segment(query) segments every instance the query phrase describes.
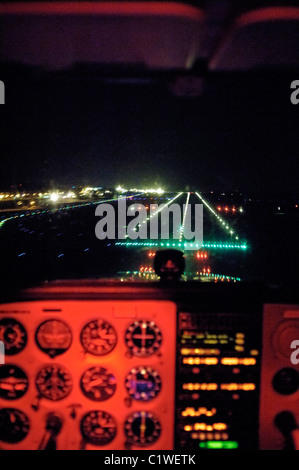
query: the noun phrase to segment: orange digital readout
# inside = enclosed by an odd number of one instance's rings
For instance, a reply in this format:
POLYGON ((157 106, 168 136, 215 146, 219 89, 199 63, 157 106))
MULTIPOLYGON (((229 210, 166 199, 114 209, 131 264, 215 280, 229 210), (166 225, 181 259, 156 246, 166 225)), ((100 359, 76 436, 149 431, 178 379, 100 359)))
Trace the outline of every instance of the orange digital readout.
POLYGON ((246 365, 244 366, 256 365, 256 359, 254 358, 246 358, 230 357, 226 357, 221 359, 221 364, 224 365, 234 365, 232 366, 239 365, 246 365))
POLYGON ((184 383, 182 387, 184 391, 185 390, 192 391, 196 390, 213 391, 218 389, 218 384, 216 383, 184 383))
POLYGON ((190 432, 193 431, 210 431, 208 432, 215 431, 223 431, 227 429, 227 424, 221 422, 209 424, 202 422, 200 423, 196 423, 184 426, 184 431, 190 432))
POLYGON ((211 355, 220 355, 220 351, 219 349, 205 348, 181 348, 180 352, 182 356, 191 355, 195 355, 199 356, 204 355, 204 356, 211 355))
POLYGON ((249 391, 254 390, 256 389, 256 385, 253 383, 224 383, 220 385, 221 390, 235 391, 238 390, 249 391))
POLYGON ((182 416, 185 417, 195 417, 204 416, 211 417, 215 415, 217 410, 216 409, 216 408, 207 409, 206 407, 200 407, 196 409, 193 407, 186 407, 181 413, 182 416))
POLYGON ((186 357, 184 358, 183 359, 183 364, 192 365, 217 365, 218 363, 218 358, 214 357, 208 357, 204 358, 198 357, 186 357))

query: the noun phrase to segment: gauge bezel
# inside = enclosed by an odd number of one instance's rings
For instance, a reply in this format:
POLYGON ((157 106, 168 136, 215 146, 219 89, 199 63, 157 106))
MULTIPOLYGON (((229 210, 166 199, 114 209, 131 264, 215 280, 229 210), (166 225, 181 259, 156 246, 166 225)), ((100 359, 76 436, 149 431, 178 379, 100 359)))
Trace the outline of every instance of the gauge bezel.
POLYGON ((134 356, 141 357, 147 357, 152 355, 157 354, 160 349, 163 339, 161 331, 158 325, 154 321, 148 320, 136 320, 134 323, 130 324, 125 333, 125 341, 126 345, 129 350, 134 356), (145 323, 147 328, 151 328, 155 334, 155 338, 153 342, 150 346, 144 347, 137 345, 134 341, 133 335, 134 331, 138 328, 142 328, 145 323))
MULTIPOLYGON (((94 365, 94 366, 89 368, 85 370, 81 376, 80 381, 80 386, 81 390, 84 395, 84 396, 93 401, 98 402, 102 402, 110 399, 116 393, 117 387, 117 381, 115 375, 109 370, 105 367, 103 367, 98 365, 94 365), (83 382, 89 374, 94 374, 92 373, 97 374, 95 373, 101 374, 101 373, 109 378, 108 379, 112 378, 115 380, 115 384, 109 387, 114 390, 113 391, 110 395, 106 394, 104 398, 96 398, 92 392, 88 392, 85 387, 87 386, 83 383, 83 382)), ((107 388, 110 385, 106 385, 107 388)))
POLYGON ((84 441, 88 444, 95 445, 93 446, 101 447, 111 443, 115 438, 117 434, 117 422, 113 415, 112 415, 106 411, 100 410, 90 410, 89 412, 85 413, 82 417, 80 421, 80 429, 81 435, 84 441), (99 442, 99 440, 92 438, 88 435, 84 429, 84 425, 87 419, 89 418, 93 419, 91 415, 94 413, 96 415, 96 419, 99 419, 98 416, 101 412, 101 418, 105 417, 106 418, 113 422, 113 426, 114 432, 112 436, 111 434, 108 438, 101 442, 99 442))
MULTIPOLYGON (((3 342, 5 347, 5 355, 10 356, 12 356, 20 353, 26 348, 28 340, 28 335, 26 329, 22 323, 14 318, 10 317, 5 317, 0 319, 0 325, 1 327, 1 323, 6 329, 9 324, 9 322, 15 323, 15 325, 19 326, 21 331, 19 334, 25 338, 22 340, 23 344, 21 348, 16 350, 14 349, 12 353, 11 349, 7 344, 7 342, 5 342, 4 338, 0 338, 3 342), (8 325, 3 325, 3 322, 7 321, 8 325)), ((13 346, 13 348, 16 348, 16 346, 13 346)))
POLYGON ((25 413, 21 410, 17 408, 6 407, 8 408, 4 408, 0 409, 0 425, 1 423, 1 413, 7 412, 11 412, 20 416, 21 416, 22 422, 24 427, 24 424, 27 428, 27 430, 21 438, 16 440, 14 439, 7 439, 7 426, 5 429, 5 436, 0 435, 1 441, 6 443, 9 444, 17 444, 25 439, 28 435, 30 431, 30 429, 31 423, 29 418, 26 413, 25 413))
POLYGON ((59 355, 63 354, 69 350, 72 344, 73 340, 73 334, 71 329, 67 323, 63 320, 56 318, 49 318, 38 325, 35 332, 35 342, 38 347, 41 351, 49 356, 49 357, 54 358, 59 355), (68 330, 69 338, 68 346, 65 348, 54 348, 56 347, 51 348, 47 348, 42 346, 38 337, 40 333, 41 328, 45 326, 47 323, 51 323, 52 322, 57 322, 63 325, 68 330))
POLYGON ((125 381, 125 387, 130 397, 137 401, 142 401, 147 402, 152 400, 158 396, 161 391, 162 385, 161 378, 157 370, 151 367, 147 366, 136 366, 131 369, 127 375, 125 381), (154 385, 154 389, 147 392, 137 392, 132 390, 131 383, 132 378, 130 376, 134 374, 136 375, 142 372, 144 370, 153 377, 154 381, 152 382, 154 385))
MULTIPOLYGON (((13 368, 18 370, 19 371, 24 375, 23 379, 25 380, 26 378, 26 388, 21 395, 14 397, 9 397, 1 396, 1 388, 0 391, 0 399, 9 400, 17 400, 21 398, 27 393, 29 386, 29 379, 27 374, 19 365, 8 363, 4 363, 6 364, 1 365, 0 370, 0 375, 2 371, 9 368, 13 368)), ((2 379, 0 376, 0 380, 2 379)), ((22 379, 21 376, 20 379, 22 379)))
POLYGON ((73 381, 72 376, 68 369, 64 366, 60 364, 54 363, 49 363, 40 368, 35 378, 35 385, 39 394, 39 397, 44 398, 50 401, 57 402, 55 401, 60 401, 68 397, 72 391, 73 389, 73 381), (68 387, 67 392, 57 398, 53 398, 43 391, 37 383, 37 381, 40 377, 43 371, 44 371, 49 368, 54 368, 54 367, 58 368, 63 371, 64 374, 67 374, 68 378, 67 377, 68 387))
POLYGON ((100 357, 101 356, 105 356, 111 353, 115 348, 117 344, 118 340, 117 332, 113 325, 109 322, 106 320, 102 318, 98 318, 91 320, 85 324, 81 330, 80 335, 80 342, 85 352, 94 356, 100 357), (93 329, 90 325, 94 323, 99 323, 97 322, 101 322, 102 326, 104 324, 109 327, 108 328, 113 330, 112 333, 114 336, 114 340, 112 345, 110 345, 109 349, 105 350, 103 351, 105 352, 96 352, 89 347, 83 337, 86 334, 85 331, 88 328, 93 329))
POLYGON ((155 414, 149 411, 136 411, 130 415, 126 420, 124 426, 124 432, 128 443, 140 447, 148 447, 155 443, 161 437, 162 427, 160 421, 155 414), (154 431, 151 435, 146 437, 144 441, 140 441, 137 434, 132 431, 132 427, 135 420, 142 418, 142 415, 144 415, 145 419, 148 419, 152 421, 154 425, 154 431))

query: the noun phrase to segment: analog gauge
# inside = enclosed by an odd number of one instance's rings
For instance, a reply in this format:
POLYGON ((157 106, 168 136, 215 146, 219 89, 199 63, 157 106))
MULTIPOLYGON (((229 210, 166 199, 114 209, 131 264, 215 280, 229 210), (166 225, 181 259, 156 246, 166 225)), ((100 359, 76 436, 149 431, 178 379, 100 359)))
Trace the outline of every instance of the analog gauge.
POLYGON ((161 433, 161 427, 160 423, 156 417, 153 413, 149 412, 142 411, 133 413, 125 422, 125 432, 127 439, 132 445, 141 446, 148 446, 152 444, 157 441, 161 433))
POLYGON ((298 391, 299 387, 299 372, 292 368, 287 367, 277 371, 273 378, 272 383, 273 387, 278 394, 286 395, 290 395, 298 391))
POLYGON ((53 358, 56 356, 61 354, 68 350, 72 342, 72 334, 70 329, 68 325, 64 322, 60 320, 52 319, 44 322, 39 326, 36 332, 36 342, 39 348, 48 355, 53 358))
POLYGON ((133 355, 138 356, 148 356, 154 354, 160 347, 162 340, 162 336, 160 331, 156 324, 152 321, 135 321, 127 330, 125 336, 125 340, 128 347, 131 351, 133 355))
POLYGON ((0 440, 7 443, 14 444, 19 442, 23 440, 27 435, 29 431, 30 426, 28 417, 21 411, 17 409, 11 408, 2 408, 0 411, 0 440))
POLYGON ((149 367, 138 366, 132 369, 128 375, 125 382, 125 386, 130 396, 136 400, 145 401, 152 399, 157 396, 161 388, 161 380, 159 374, 154 370, 149 367))
POLYGON ((71 377, 69 373, 63 366, 55 364, 50 364, 50 365, 43 367, 39 372, 36 378, 36 386, 41 397, 54 401, 60 400, 68 396, 71 391, 72 387, 72 381, 71 377))
POLYGON ((84 439, 87 443, 98 446, 102 446, 107 444, 111 442, 114 438, 116 434, 116 423, 114 418, 108 413, 103 411, 95 410, 84 415, 81 421, 80 426, 81 432, 84 439))
POLYGON ((86 352, 94 355, 99 356, 105 355, 109 353, 115 348, 117 341, 117 337, 115 329, 109 323, 101 319, 91 321, 87 324, 86 324, 81 333, 81 342, 86 352))
POLYGON ((27 341, 27 335, 25 329, 21 323, 14 319, 10 318, 4 318, 0 320, 0 340, 4 343, 5 349, 5 355, 12 355, 16 354, 20 352, 25 348, 27 341))
POLYGON ((108 372, 106 368, 100 367, 92 367, 85 372, 82 377, 80 382, 81 388, 84 394, 90 399, 96 401, 102 401, 106 400, 112 396, 115 392, 116 388, 116 379, 113 374, 108 372))
POLYGON ((20 368, 16 366, 12 365, 2 365, 0 368, 0 398, 8 399, 12 400, 14 399, 21 398, 26 392, 28 388, 28 379, 24 371, 20 368))

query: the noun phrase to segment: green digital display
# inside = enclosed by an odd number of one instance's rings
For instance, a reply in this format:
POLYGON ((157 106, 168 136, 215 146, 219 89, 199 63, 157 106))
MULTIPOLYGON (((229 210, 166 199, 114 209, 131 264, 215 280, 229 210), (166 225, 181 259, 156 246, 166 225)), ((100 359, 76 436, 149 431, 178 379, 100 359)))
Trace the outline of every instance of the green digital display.
POLYGON ((239 446, 237 441, 208 441, 204 442, 200 442, 199 444, 199 447, 203 449, 237 449, 239 446))

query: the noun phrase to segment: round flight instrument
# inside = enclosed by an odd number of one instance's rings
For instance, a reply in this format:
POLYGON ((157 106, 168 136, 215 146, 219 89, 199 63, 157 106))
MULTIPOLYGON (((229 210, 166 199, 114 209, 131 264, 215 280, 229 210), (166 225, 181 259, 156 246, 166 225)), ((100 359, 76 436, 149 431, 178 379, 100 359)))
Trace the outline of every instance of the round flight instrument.
POLYGON ((94 410, 84 415, 81 421, 80 426, 81 432, 83 437, 86 442, 96 446, 101 446, 105 445, 109 443, 113 440, 116 435, 117 429, 115 420, 112 415, 104 411, 94 410))
POLYGON ((5 355, 13 355, 18 353, 22 351, 25 347, 27 343, 27 336, 26 331, 22 324, 16 320, 12 318, 2 318, 0 321, 0 341, 4 342, 5 350, 5 355))
POLYGON ((11 400, 21 398, 26 392, 28 388, 28 380, 27 376, 24 371, 20 368, 14 365, 2 365, 0 368, 0 398, 11 400))
POLYGON ((70 329, 68 325, 63 321, 55 319, 50 319, 52 320, 47 320, 40 324, 36 332, 35 336, 38 347, 44 352, 53 358, 63 353, 68 350, 71 345, 72 341, 72 334, 70 329))
POLYGON ((158 372, 151 368, 147 367, 140 366, 132 368, 126 378, 125 382, 125 386, 130 396, 136 400, 145 401, 151 400, 157 396, 161 389, 161 380, 158 372))
POLYGON ((81 335, 81 342, 83 347, 85 351, 93 355, 100 356, 105 355, 109 353, 115 348, 117 341, 117 337, 116 332, 112 325, 102 319, 97 319, 90 322, 86 324, 82 330, 81 335))
POLYGON ((2 408, 0 411, 0 440, 7 443, 14 444, 19 442, 23 440, 27 435, 29 431, 30 425, 29 419, 26 414, 21 411, 17 409, 11 408, 2 408))
POLYGON ((36 378, 36 386, 41 397, 54 401, 60 400, 68 396, 71 391, 72 387, 72 380, 71 376, 67 370, 63 366, 55 364, 51 364, 42 368, 39 372, 36 378))
POLYGON ((161 426, 159 421, 153 413, 142 411, 133 413, 126 421, 125 424, 125 432, 127 439, 132 445, 141 446, 148 446, 152 444, 157 441, 160 436, 161 432, 161 426))
POLYGON ((151 321, 138 320, 131 324, 127 330, 125 334, 125 341, 128 348, 129 348, 133 355, 142 357, 149 356, 157 352, 160 347, 162 340, 162 335, 159 329, 155 323, 151 321))
POLYGON ((290 395, 297 392, 299 388, 299 372, 293 368, 287 367, 281 369, 277 371, 272 380, 272 385, 276 392, 282 395, 290 395))
POLYGON ((97 401, 103 401, 108 399, 115 393, 116 387, 116 380, 115 376, 111 373, 109 373, 107 369, 102 367, 97 366, 89 369, 85 371, 81 378, 80 384, 83 392, 85 396, 92 400, 97 401))
POLYGON ((299 327, 298 320, 285 320, 277 327, 271 339, 271 345, 275 354, 287 359, 290 359, 290 350, 292 353, 290 346, 293 340, 299 338, 299 327))

